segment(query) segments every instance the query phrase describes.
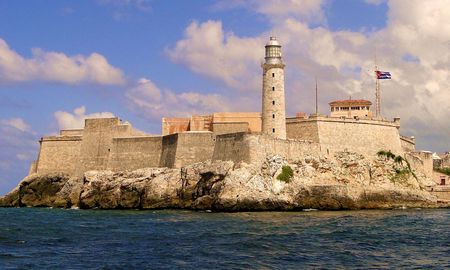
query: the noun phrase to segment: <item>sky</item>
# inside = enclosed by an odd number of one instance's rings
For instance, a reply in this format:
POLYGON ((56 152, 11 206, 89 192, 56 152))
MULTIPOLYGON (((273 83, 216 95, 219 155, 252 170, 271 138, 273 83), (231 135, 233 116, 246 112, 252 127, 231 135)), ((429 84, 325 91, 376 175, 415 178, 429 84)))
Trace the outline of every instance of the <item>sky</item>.
POLYGON ((264 55, 264 46, 270 36, 277 36, 283 47, 287 114, 293 116, 297 112, 314 112, 314 77, 318 80, 320 113, 329 114, 328 102, 347 98, 375 100, 374 66, 376 61, 380 70, 392 72, 392 80, 381 81, 382 113, 386 119, 401 117, 401 134, 416 137, 418 150, 450 151, 450 27, 450 0, 264 0, 171 1, 133 0, 66 0, 54 1, 0 0, 0 195, 8 192, 27 174, 30 163, 37 158, 40 138, 66 128, 81 128, 86 117, 118 117, 129 122, 138 129, 153 134, 160 134, 162 116, 185 116, 225 111, 261 111, 261 65, 264 55))

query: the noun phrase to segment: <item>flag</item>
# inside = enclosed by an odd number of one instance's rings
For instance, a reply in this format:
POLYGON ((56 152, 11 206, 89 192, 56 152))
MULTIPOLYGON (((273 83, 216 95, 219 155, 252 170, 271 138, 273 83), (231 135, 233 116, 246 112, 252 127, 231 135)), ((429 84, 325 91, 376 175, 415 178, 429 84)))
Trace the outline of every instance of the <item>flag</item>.
POLYGON ((391 75, 390 72, 376 71, 375 72, 378 80, 379 79, 391 79, 391 75))

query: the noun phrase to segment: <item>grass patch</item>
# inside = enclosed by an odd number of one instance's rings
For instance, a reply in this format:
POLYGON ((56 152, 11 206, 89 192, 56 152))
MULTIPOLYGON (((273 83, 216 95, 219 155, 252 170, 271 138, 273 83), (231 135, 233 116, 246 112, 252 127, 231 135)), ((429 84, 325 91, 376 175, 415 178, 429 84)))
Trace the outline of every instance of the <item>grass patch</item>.
POLYGON ((292 177, 293 177, 294 173, 291 167, 287 165, 285 165, 282 167, 282 171, 277 177, 278 180, 283 181, 287 183, 289 183, 290 182, 292 177))

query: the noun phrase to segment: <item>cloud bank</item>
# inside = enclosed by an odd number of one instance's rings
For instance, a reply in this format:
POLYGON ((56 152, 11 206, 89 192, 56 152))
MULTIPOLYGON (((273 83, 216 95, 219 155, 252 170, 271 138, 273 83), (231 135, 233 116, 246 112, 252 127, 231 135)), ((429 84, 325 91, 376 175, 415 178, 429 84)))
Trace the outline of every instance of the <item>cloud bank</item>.
POLYGON ((70 56, 57 52, 47 52, 41 49, 37 48, 32 49, 32 58, 25 58, 10 48, 4 39, 0 39, 0 83, 16 83, 34 81, 54 82, 72 85, 76 85, 86 83, 90 84, 109 85, 119 85, 124 84, 125 80, 121 70, 110 65, 105 57, 97 53, 93 53, 88 56, 78 55, 70 56))

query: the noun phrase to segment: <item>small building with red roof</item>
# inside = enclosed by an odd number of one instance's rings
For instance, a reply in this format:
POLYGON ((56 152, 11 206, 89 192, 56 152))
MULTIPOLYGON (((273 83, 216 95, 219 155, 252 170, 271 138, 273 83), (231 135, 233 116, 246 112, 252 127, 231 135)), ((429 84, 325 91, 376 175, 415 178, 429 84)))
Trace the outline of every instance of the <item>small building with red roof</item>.
POLYGON ((360 99, 356 100, 349 99, 347 100, 339 100, 333 101, 329 103, 330 107, 330 116, 333 117, 358 118, 361 119, 372 119, 372 113, 370 109, 372 102, 365 100, 360 99))

